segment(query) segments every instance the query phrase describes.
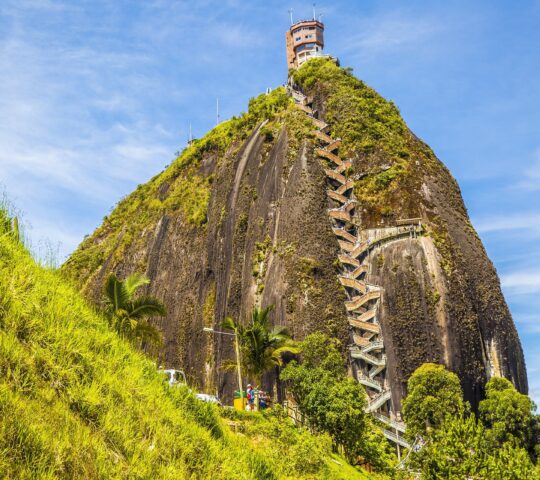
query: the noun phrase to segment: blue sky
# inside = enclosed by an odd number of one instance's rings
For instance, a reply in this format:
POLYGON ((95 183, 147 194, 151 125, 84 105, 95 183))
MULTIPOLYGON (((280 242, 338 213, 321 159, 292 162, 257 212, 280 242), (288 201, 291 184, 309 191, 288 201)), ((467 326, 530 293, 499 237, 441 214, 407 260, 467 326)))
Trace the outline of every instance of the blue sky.
MULTIPOLYGON (((0 181, 9 198, 22 211, 32 243, 40 254, 53 248, 64 259, 123 196, 161 170, 185 144, 191 122, 195 136, 201 136, 215 124, 215 101, 219 96, 222 119, 245 110, 248 99, 287 80, 283 33, 288 27, 288 9, 293 7, 295 20, 311 16, 311 2, 287 1, 219 1, 1 0, 0 5, 0 181)), ((444 2, 387 0, 335 1, 317 4, 326 26, 326 51, 340 58, 343 66, 354 67, 355 74, 397 104, 409 126, 434 149, 459 181, 470 215, 499 273, 525 349, 532 396, 540 402, 540 108, 540 1, 449 0, 444 2)))

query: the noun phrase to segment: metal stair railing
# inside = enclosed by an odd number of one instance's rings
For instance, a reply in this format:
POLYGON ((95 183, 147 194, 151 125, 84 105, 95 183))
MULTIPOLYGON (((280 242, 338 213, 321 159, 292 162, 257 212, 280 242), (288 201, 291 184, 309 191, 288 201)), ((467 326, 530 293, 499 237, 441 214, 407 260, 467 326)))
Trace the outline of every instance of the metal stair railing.
POLYGON ((403 433, 406 431, 406 426, 404 422, 399 422, 401 421, 394 420, 387 416, 383 414, 376 412, 372 412, 372 415, 379 420, 387 425, 400 432, 403 433))
POLYGON ((405 448, 410 449, 411 445, 401 436, 395 433, 385 429, 382 429, 384 436, 388 439, 396 443, 405 448))
POLYGON ((388 401, 391 399, 391 391, 389 390, 384 390, 386 391, 381 391, 381 393, 373 398, 368 404, 369 405, 365 408, 367 413, 372 413, 383 405, 388 401))
POLYGON ((380 392, 384 391, 383 390, 381 383, 359 372, 357 374, 357 378, 358 382, 362 384, 380 392))
POLYGON ((384 343, 381 339, 376 341, 370 342, 370 343, 361 349, 364 353, 369 353, 370 351, 383 349, 384 347, 384 343))

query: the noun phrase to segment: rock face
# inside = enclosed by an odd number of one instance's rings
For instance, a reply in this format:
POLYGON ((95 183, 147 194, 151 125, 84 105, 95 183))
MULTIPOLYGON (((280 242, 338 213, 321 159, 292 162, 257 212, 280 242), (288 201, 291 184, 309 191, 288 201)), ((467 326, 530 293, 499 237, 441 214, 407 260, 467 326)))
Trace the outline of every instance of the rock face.
POLYGON ((363 260, 364 283, 379 286, 380 294, 376 319, 384 339, 386 366, 383 380, 392 392, 392 411, 399 411, 409 375, 425 361, 444 363, 459 375, 467 398, 474 405, 482 398, 484 382, 493 374, 508 377, 522 393, 527 391, 526 371, 519 339, 502 293, 497 274, 469 220, 456 181, 425 144, 410 132, 394 107, 346 71, 325 60, 311 60, 294 74, 295 88, 308 96, 313 115, 326 122, 332 138, 341 138, 339 157, 350 161, 341 173, 351 184, 355 203, 349 223, 337 224, 330 219, 328 210, 343 207, 343 201, 328 191, 332 181, 325 172, 331 162, 315 153, 321 145, 312 122, 281 89, 251 101, 248 114, 221 125, 190 147, 169 168, 122 201, 94 234, 86 239, 63 267, 64 273, 78 283, 91 299, 98 301, 104 277, 112 270, 121 276, 142 270, 152 279, 148 292, 163 299, 169 314, 158 322, 165 339, 163 351, 156 352, 167 365, 183 368, 201 388, 230 393, 235 384, 233 375, 218 367, 233 356, 231 339, 203 332, 203 326, 218 327, 225 315, 245 320, 255 305, 275 305, 272 322, 288 325, 297 340, 317 330, 342 339, 345 361, 351 361, 345 347, 361 340, 362 330, 356 331, 345 306, 351 299, 351 283, 338 280, 343 265, 338 261, 348 230, 364 242, 396 227, 404 219, 415 218, 422 226, 422 234, 405 235, 387 242, 374 242, 363 260), (340 240, 332 229, 344 225, 340 240))

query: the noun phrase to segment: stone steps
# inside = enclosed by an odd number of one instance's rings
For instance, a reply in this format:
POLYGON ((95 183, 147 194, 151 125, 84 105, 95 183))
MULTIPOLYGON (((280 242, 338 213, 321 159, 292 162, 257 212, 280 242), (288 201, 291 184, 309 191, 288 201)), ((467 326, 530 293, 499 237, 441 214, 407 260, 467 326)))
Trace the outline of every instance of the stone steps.
POLYGON ((381 393, 370 400, 366 409, 366 412, 371 413, 378 409, 379 408, 385 403, 391 399, 391 391, 389 390, 384 390, 386 391, 381 391, 381 393))
POLYGON ((367 287, 364 282, 354 279, 342 276, 340 276, 339 279, 341 284, 345 287, 353 288, 354 289, 362 293, 366 293, 367 291, 367 287))
POLYGON ((314 150, 316 151, 315 152, 318 156, 326 158, 334 163, 338 166, 340 166, 344 163, 340 157, 324 149, 318 148, 314 150))
POLYGON ((317 129, 318 128, 321 132, 326 133, 329 127, 324 121, 317 119, 311 116, 307 117, 310 119, 317 129))
POLYGON ((305 105, 301 103, 297 103, 296 106, 301 110, 302 110, 309 115, 313 115, 313 111, 312 108, 305 105))
POLYGON ((335 140, 333 140, 324 148, 328 151, 332 152, 340 148, 342 141, 339 139, 335 140))
POLYGON ((353 341, 355 345, 362 347, 364 347, 370 344, 371 343, 369 338, 367 338, 355 333, 353 333, 353 341))
POLYGON ((347 311, 354 311, 358 309, 364 305, 368 302, 372 300, 380 298, 380 291, 373 291, 361 296, 355 297, 350 301, 346 301, 345 304, 347 311))
POLYGON ((358 267, 350 273, 350 277, 355 278, 357 278, 361 275, 368 272, 368 266, 366 265, 361 265, 358 267))
POLYGON ((358 260, 351 257, 349 255, 339 254, 338 257, 339 261, 343 264, 346 264, 351 265, 355 267, 360 267, 360 263, 358 260))
POLYGON ((350 214, 347 212, 340 209, 332 209, 328 211, 329 216, 334 219, 340 220, 348 223, 352 222, 352 218, 350 214))
POLYGON ((350 325, 361 330, 376 334, 380 334, 380 325, 378 324, 368 322, 360 321, 351 317, 349 317, 349 321, 348 319, 350 325))
POLYGON ((354 245, 353 243, 341 240, 338 240, 338 244, 339 244, 341 250, 345 252, 351 252, 353 249, 354 251, 354 245))
POLYGON ((352 168, 352 162, 347 160, 348 161, 344 161, 334 170, 338 173, 342 173, 346 172, 349 168, 352 168))
POLYGON ((342 175, 333 171, 334 170, 329 169, 325 169, 324 171, 327 177, 332 178, 332 179, 337 181, 342 184, 342 185, 347 183, 347 179, 342 175))
POLYGON ((336 188, 336 192, 340 194, 343 194, 354 187, 354 182, 351 180, 346 180, 337 190, 336 188))
MULTIPOLYGON (((403 422, 397 422, 377 411, 391 399, 391 390, 383 390, 383 382, 375 378, 386 368, 386 359, 380 324, 374 323, 377 313, 377 304, 368 306, 369 302, 380 299, 381 293, 379 289, 371 289, 360 277, 368 272, 368 265, 362 264, 361 259, 370 248, 392 239, 388 237, 373 240, 370 244, 358 240, 358 233, 352 219, 356 203, 351 197, 355 182, 344 175, 352 168, 352 161, 339 157, 338 152, 342 143, 340 139, 334 139, 328 134, 329 126, 323 121, 313 117, 314 110, 306 105, 310 103, 304 95, 291 89, 292 94, 297 102, 298 108, 306 113, 316 128, 314 135, 325 147, 315 149, 315 154, 332 162, 336 168, 324 170, 331 186, 336 184, 330 181, 339 182, 338 188, 326 190, 328 198, 341 204, 340 208, 329 209, 328 213, 334 225, 332 229, 337 239, 341 251, 338 255, 338 259, 344 266, 344 270, 338 277, 342 286, 358 292, 352 299, 345 302, 345 308, 352 316, 347 317, 352 331, 352 338, 354 345, 350 350, 351 358, 362 360, 373 367, 367 372, 357 371, 357 379, 373 396, 373 390, 379 393, 369 401, 366 411, 373 414, 386 425, 403 433, 405 428, 403 422), (369 352, 382 352, 376 356, 369 352), (343 227, 340 222, 347 224, 343 227)), ((408 443, 399 435, 383 428, 384 435, 399 445, 409 447, 408 443)), ((363 370, 368 370, 364 365, 363 370)))
POLYGON ((315 130, 313 133, 318 139, 325 143, 330 144, 335 141, 328 135, 318 130, 315 130))
MULTIPOLYGON (((383 392, 383 388, 380 382, 377 381, 366 376, 359 372, 358 374, 357 372, 357 378, 358 382, 372 389, 382 393, 383 392)), ((369 409, 369 404, 368 407, 369 409)))
POLYGON ((327 193, 328 197, 341 203, 345 204, 349 199, 345 196, 340 194, 333 190, 327 190, 327 193))
POLYGON ((335 235, 340 237, 352 243, 356 242, 356 237, 345 230, 346 229, 340 228, 332 228, 333 231, 335 235))

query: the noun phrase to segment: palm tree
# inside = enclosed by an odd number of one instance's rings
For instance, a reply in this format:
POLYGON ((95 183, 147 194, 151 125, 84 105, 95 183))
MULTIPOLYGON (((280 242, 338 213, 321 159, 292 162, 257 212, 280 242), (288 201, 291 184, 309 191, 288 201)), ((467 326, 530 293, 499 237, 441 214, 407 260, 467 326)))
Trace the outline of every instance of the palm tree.
POLYGON ((233 330, 238 338, 242 355, 242 365, 248 376, 252 377, 256 382, 260 383, 264 373, 282 364, 282 353, 298 353, 298 349, 284 326, 270 327, 269 322, 269 314, 273 306, 262 308, 254 308, 250 321, 246 326, 240 324, 230 317, 226 318, 221 326, 226 329, 233 330))
POLYGON ((135 297, 136 290, 150 283, 149 279, 144 275, 135 273, 127 277, 124 281, 120 281, 114 273, 110 273, 106 280, 104 288, 106 312, 109 319, 110 326, 121 336, 135 342, 147 342, 158 346, 162 340, 159 330, 148 322, 148 318, 154 316, 166 316, 166 310, 162 303, 154 297, 146 296, 135 297))

